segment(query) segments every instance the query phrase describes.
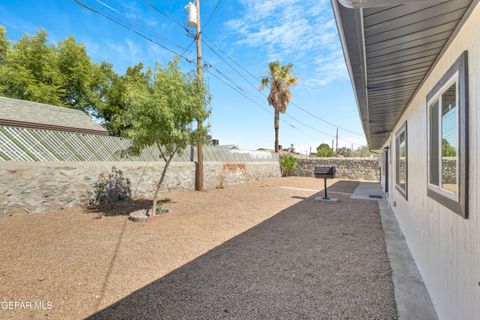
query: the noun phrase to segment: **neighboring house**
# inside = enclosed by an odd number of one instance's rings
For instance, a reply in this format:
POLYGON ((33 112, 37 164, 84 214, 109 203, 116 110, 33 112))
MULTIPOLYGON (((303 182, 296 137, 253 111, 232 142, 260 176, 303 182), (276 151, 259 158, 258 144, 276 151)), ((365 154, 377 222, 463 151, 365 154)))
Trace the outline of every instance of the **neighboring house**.
POLYGON ((81 111, 52 105, 21 100, 3 97, 0 97, 0 126, 19 127, 37 129, 54 130, 68 132, 72 132, 101 135, 108 135, 108 131, 100 125, 94 122, 88 115, 81 111))
POLYGON ((414 0, 332 0, 335 15, 349 72, 355 92, 360 116, 369 146, 382 151, 382 184, 430 295, 439 319, 480 319, 480 65, 480 7, 477 0, 426 1, 414 0))
POLYGON ((88 115, 81 111, 57 106, 15 99, 0 97, 0 161, 99 161, 120 159, 119 150, 129 147, 128 142, 120 138, 108 136, 108 132, 100 125, 94 122, 88 115))
POLYGON ((231 150, 238 150, 240 149, 238 145, 228 144, 226 145, 218 145, 215 147, 231 150))

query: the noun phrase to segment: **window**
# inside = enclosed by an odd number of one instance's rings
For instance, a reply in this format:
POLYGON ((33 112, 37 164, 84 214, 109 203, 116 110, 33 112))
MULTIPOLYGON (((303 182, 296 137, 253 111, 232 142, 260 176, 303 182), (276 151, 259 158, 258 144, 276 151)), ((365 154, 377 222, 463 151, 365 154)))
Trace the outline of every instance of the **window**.
POLYGON ((408 162, 407 139, 407 121, 398 131, 395 138, 395 175, 396 189, 407 199, 408 173, 408 162))
POLYGON ((461 56, 440 80, 427 96, 428 140, 428 180, 427 195, 465 218, 468 218, 468 177, 467 173, 468 167, 468 151, 467 130, 468 120, 467 116, 468 108, 467 51, 461 56))

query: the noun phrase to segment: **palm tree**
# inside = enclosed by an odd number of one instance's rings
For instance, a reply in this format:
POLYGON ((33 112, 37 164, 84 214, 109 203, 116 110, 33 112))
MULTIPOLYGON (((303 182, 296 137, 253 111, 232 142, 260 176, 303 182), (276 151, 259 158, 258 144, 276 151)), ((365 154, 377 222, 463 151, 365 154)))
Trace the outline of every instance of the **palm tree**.
POLYGON ((275 112, 274 115, 275 143, 275 152, 279 152, 279 145, 278 136, 280 113, 285 113, 292 96, 289 87, 294 85, 298 82, 299 78, 295 77, 290 73, 293 68, 293 64, 281 65, 279 61, 275 61, 270 63, 269 64, 269 74, 261 80, 260 90, 261 90, 270 85, 270 92, 267 98, 268 103, 273 107, 275 112))

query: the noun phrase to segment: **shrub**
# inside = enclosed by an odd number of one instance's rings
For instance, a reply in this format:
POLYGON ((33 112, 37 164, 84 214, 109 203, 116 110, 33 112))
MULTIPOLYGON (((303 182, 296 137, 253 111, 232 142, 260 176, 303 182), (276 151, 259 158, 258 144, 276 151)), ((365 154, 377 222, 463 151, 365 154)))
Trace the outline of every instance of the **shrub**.
POLYGON ((111 205, 118 201, 131 200, 131 183, 129 179, 123 176, 123 172, 115 167, 112 167, 110 174, 101 173, 96 183, 94 184, 89 201, 89 206, 94 206, 111 205))
POLYGON ((298 159, 292 155, 288 155, 286 156, 281 156, 280 159, 280 164, 283 176, 289 176, 293 171, 297 169, 298 165, 298 159))
POLYGON ((317 147, 317 155, 320 157, 332 157, 333 155, 333 149, 327 144, 323 143, 317 147))

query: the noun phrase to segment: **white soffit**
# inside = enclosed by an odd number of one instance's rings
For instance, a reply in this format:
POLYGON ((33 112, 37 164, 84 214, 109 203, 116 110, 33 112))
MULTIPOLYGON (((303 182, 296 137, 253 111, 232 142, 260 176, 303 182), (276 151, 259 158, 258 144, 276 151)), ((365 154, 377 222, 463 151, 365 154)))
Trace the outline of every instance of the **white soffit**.
POLYGON ((355 92, 360 115, 369 146, 373 148, 380 148, 386 140, 407 105, 435 62, 471 5, 477 1, 471 0, 429 1, 410 0, 332 0, 335 15, 349 72, 355 92), (342 4, 347 3, 350 7, 346 7, 342 4), (388 5, 378 6, 382 3, 388 5))

